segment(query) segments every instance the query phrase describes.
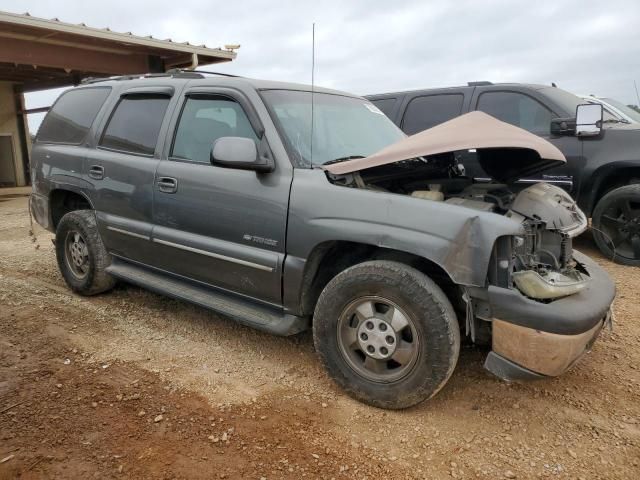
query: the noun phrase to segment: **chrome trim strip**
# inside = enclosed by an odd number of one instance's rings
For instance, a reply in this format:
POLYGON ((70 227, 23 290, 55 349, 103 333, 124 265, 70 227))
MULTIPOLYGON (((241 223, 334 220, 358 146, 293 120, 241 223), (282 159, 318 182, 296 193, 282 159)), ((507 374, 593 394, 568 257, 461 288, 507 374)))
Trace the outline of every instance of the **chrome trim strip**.
MULTIPOLYGON (((538 183, 547 183, 552 184, 573 186, 573 180, 565 180, 543 179, 519 179, 516 183, 529 183, 533 184, 538 183)), ((483 177, 475 177, 474 180, 479 182, 486 183, 491 181, 491 178, 483 177)))
POLYGON ((150 237, 145 235, 132 232, 122 229, 110 226, 107 226, 107 229, 115 232, 130 236, 137 238, 142 239, 149 241, 150 237))
POLYGON ((153 242, 180 249, 222 260, 269 272, 273 272, 274 268, 259 264, 223 255, 199 249, 180 244, 175 243, 160 239, 153 238, 153 242))
POLYGON ((545 183, 559 185, 565 185, 572 186, 574 181, 570 180, 566 180, 544 179, 521 179, 517 181, 523 183, 545 183))

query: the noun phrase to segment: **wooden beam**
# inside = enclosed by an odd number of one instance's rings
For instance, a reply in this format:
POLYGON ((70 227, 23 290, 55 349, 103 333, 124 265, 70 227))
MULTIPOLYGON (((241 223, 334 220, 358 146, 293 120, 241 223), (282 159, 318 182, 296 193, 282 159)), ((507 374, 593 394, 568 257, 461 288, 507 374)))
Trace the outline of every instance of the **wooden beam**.
MULTIPOLYGON (((29 131, 26 116, 19 113, 16 115, 19 140, 21 145, 22 161, 22 177, 25 185, 31 185, 30 170, 30 162, 29 147, 30 141, 27 137, 29 131)), ((26 107, 23 91, 18 85, 14 85, 14 99, 16 112, 24 111, 26 107)), ((19 183, 18 179, 15 180, 19 183)))
POLYGON ((150 69, 147 55, 122 55, 104 52, 91 52, 77 48, 54 45, 42 44, 16 39, 2 39, 3 47, 0 51, 0 62, 41 66, 78 71, 91 71, 111 75, 145 73, 150 69))
POLYGON ((18 110, 18 114, 23 115, 33 114, 38 113, 45 113, 49 111, 51 107, 47 106, 48 107, 42 107, 27 109, 19 111, 18 110))
POLYGON ((169 57, 164 59, 164 65, 167 70, 174 68, 196 68, 198 65, 198 55, 189 53, 187 54, 181 54, 169 57))
MULTIPOLYGON (((37 81, 38 80, 28 81, 21 84, 22 89, 25 93, 49 89, 74 86, 79 84, 81 80, 81 77, 77 75, 69 75, 68 77, 56 79, 37 81)), ((91 75, 83 75, 82 78, 83 78, 91 75)))

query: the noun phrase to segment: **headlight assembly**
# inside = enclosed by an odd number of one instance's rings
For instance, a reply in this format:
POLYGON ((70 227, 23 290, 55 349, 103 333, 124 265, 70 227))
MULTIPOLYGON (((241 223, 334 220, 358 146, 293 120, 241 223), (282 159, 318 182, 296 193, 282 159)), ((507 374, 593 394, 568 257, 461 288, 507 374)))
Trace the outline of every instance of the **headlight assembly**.
POLYGON ((532 270, 526 270, 513 273, 513 279, 516 286, 522 293, 528 297, 541 300, 548 300, 555 299, 574 294, 582 290, 588 285, 590 278, 575 270, 567 273, 562 273, 555 271, 550 271, 542 275, 536 271, 532 270))

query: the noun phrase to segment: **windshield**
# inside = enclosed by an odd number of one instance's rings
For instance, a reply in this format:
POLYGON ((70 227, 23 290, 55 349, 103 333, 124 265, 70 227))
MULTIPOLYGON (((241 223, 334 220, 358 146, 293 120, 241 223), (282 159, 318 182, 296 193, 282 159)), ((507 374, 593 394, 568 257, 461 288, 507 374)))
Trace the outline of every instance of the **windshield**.
POLYGON ((618 123, 622 121, 628 121, 625 119, 623 120, 619 112, 617 113, 613 111, 611 106, 605 104, 600 100, 595 98, 589 97, 584 97, 583 99, 586 103, 600 105, 603 107, 603 122, 609 122, 618 123))
POLYGON ((640 113, 624 104, 623 103, 611 98, 603 98, 603 100, 619 110, 624 114, 631 118, 634 122, 640 122, 640 113))
POLYGON ((313 93, 313 141, 311 141, 311 92, 284 90, 269 90, 262 92, 264 99, 275 114, 275 120, 284 134, 292 155, 296 156, 298 163, 306 166, 322 164, 351 157, 365 157, 405 137, 404 133, 376 107, 367 100, 333 94, 313 93))

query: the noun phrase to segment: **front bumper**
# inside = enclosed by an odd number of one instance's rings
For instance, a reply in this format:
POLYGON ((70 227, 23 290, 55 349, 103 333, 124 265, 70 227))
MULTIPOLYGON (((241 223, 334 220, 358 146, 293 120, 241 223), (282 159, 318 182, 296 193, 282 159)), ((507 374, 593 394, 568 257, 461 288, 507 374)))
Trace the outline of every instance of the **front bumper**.
POLYGON ((610 310, 615 294, 615 285, 606 272, 588 257, 578 252, 574 252, 574 258, 584 266, 591 278, 589 286, 579 293, 547 303, 542 303, 526 298, 516 290, 489 287, 489 300, 492 317, 492 350, 485 363, 485 368, 504 380, 518 380, 560 375, 572 366, 594 343, 606 321, 610 319, 610 310))

